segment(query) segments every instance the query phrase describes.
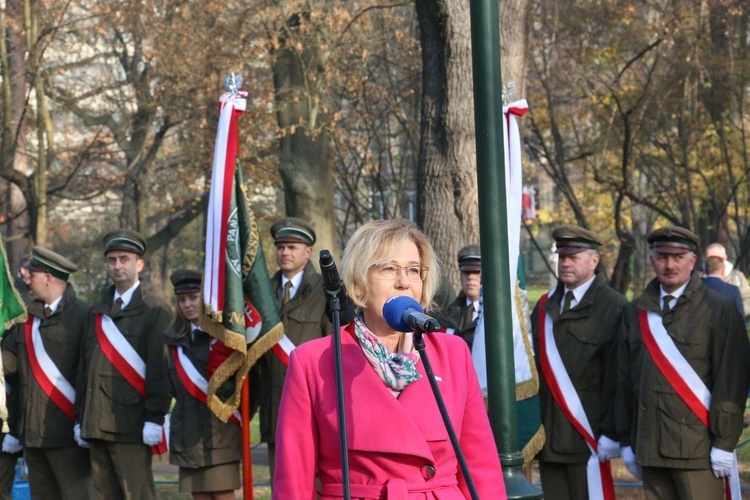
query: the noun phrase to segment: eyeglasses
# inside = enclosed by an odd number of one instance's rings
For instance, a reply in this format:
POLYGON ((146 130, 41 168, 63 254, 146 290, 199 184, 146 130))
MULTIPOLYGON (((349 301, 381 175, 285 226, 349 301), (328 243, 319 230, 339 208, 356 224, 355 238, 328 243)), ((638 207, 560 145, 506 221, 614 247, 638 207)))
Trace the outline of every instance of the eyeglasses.
POLYGON ((418 265, 404 267, 393 264, 382 264, 378 265, 374 265, 375 275, 381 279, 395 279, 400 276, 402 271, 405 271, 409 280, 414 282, 423 281, 426 277, 427 272, 429 268, 424 266, 418 265))

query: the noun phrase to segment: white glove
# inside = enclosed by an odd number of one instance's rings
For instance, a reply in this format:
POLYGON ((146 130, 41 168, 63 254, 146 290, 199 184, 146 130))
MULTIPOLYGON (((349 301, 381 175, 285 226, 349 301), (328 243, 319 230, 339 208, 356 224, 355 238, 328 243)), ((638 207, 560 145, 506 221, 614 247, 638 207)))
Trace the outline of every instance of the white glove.
POLYGON ((722 450, 712 446, 710 453, 710 460, 714 476, 717 478, 721 478, 728 477, 731 473, 734 461, 734 453, 722 450))
POLYGON ((611 460, 620 456, 620 447, 619 442, 616 442, 608 438, 604 435, 601 435, 598 441, 598 457, 600 462, 606 462, 611 460))
POLYGON ((145 422, 143 429, 143 441, 145 445, 151 446, 158 445, 162 440, 162 426, 151 422, 145 422))
POLYGON ((6 434, 3 440, 2 447, 2 451, 6 453, 16 453, 20 452, 23 448, 19 440, 15 437, 9 434, 6 434))
POLYGON ((85 448, 89 448, 89 445, 87 441, 81 438, 81 430, 80 425, 79 423, 75 423, 74 428, 74 439, 79 446, 80 447, 85 448))
POLYGON ((628 471, 638 480, 642 480, 642 471, 641 467, 638 463, 635 455, 630 446, 628 446, 621 449, 623 461, 628 471))

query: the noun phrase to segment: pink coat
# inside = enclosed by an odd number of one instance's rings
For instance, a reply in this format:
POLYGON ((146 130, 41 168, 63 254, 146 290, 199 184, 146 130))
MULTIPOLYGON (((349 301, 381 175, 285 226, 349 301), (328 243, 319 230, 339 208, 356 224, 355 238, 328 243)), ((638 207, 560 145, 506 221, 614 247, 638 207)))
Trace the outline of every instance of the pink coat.
MULTIPOLYGON (((365 358, 354 336, 353 323, 341 329, 347 436, 352 499, 462 499, 470 497, 421 360, 417 366, 422 378, 408 386, 396 400, 365 358)), ((320 499, 343 498, 340 444, 337 415, 336 372, 334 362, 333 335, 300 345, 292 353, 281 402, 276 439, 276 458, 273 494, 276 499, 316 499, 316 475, 322 485, 320 499)), ((424 335, 429 359, 480 498, 493 500, 507 498, 497 450, 468 348, 463 339, 445 334, 424 335)))

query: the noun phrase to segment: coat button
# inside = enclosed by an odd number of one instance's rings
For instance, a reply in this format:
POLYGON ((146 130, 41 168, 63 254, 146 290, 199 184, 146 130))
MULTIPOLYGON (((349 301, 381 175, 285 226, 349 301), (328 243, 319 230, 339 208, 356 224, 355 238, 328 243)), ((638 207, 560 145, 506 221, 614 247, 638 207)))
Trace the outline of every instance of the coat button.
POLYGON ((428 480, 432 479, 435 475, 436 471, 434 466, 430 465, 426 465, 421 468, 421 473, 424 479, 428 480))

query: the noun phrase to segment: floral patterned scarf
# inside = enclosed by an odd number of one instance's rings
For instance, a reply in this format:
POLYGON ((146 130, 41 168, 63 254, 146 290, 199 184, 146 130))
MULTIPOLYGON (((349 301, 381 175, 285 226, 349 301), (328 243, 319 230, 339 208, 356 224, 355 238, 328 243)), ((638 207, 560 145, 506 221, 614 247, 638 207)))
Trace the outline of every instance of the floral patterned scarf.
POLYGON ((365 356, 375 371, 396 398, 409 385, 422 377, 417 371, 416 365, 420 357, 413 347, 413 340, 410 334, 403 335, 396 353, 389 353, 387 348, 365 325, 360 314, 355 319, 355 333, 365 356))

